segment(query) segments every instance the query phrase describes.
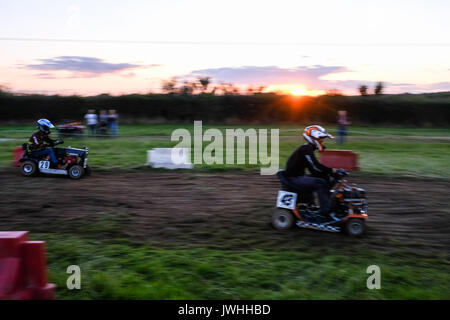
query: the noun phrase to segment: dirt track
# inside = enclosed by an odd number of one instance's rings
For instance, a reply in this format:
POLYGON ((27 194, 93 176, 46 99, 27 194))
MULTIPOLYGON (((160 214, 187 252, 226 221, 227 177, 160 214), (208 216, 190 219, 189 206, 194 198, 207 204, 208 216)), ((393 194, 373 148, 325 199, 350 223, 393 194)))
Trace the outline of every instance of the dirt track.
POLYGON ((41 177, 27 178, 20 176, 16 170, 0 171, 0 230, 29 230, 35 232, 57 232, 80 233, 95 237, 122 237, 163 245, 180 244, 210 246, 229 249, 244 249, 256 248, 282 250, 287 248, 301 250, 310 247, 352 250, 366 247, 386 251, 398 249, 410 249, 415 252, 448 254, 450 246, 450 205, 449 194, 450 182, 410 179, 359 178, 348 179, 366 189, 369 203, 368 236, 359 241, 344 235, 295 228, 287 232, 274 231, 269 224, 269 218, 273 208, 279 184, 275 176, 261 176, 255 173, 212 174, 160 172, 118 173, 97 173, 79 181, 72 181, 64 177, 41 177))

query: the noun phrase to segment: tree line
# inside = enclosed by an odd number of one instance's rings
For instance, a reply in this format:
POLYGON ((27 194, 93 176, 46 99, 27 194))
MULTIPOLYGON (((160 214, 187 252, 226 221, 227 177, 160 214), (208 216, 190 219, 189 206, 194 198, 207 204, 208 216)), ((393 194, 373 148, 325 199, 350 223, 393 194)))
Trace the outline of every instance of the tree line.
MULTIPOLYGON (((375 86, 373 92, 374 95, 379 95, 383 94, 384 89, 384 85, 382 82, 378 82, 375 86)), ((369 87, 366 85, 362 85, 358 87, 358 90, 361 96, 365 96, 369 95, 369 87)))
POLYGON ((81 121, 88 109, 116 109, 120 116, 122 123, 189 122, 200 120, 211 123, 285 124, 328 123, 335 123, 337 110, 347 110, 353 124, 375 124, 420 126, 424 125, 443 126, 450 126, 450 92, 426 94, 415 94, 351 96, 345 96, 338 93, 330 93, 315 97, 296 97, 259 91, 243 94, 230 93, 217 95, 205 89, 205 94, 183 94, 179 92, 162 94, 136 94, 113 96, 105 94, 87 97, 75 96, 19 95, 0 91, 0 118, 2 123, 27 123, 43 117, 56 121, 72 120, 81 121))

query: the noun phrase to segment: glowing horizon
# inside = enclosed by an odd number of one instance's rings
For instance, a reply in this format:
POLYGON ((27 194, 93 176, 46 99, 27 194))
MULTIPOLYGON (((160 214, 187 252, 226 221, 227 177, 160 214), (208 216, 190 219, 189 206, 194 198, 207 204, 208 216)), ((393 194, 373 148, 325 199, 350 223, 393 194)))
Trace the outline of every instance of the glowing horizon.
POLYGON ((377 3, 323 0, 315 1, 243 1, 232 0, 227 2, 199 0, 195 1, 152 2, 136 0, 131 3, 112 3, 104 1, 44 1, 19 0, 0 4, 0 38, 19 38, 15 40, 0 40, 2 54, 0 58, 0 85, 18 93, 28 93, 94 95, 104 93, 115 95, 134 93, 161 92, 161 82, 176 76, 180 84, 205 76, 211 77, 213 86, 230 83, 244 91, 248 87, 265 87, 265 91, 279 91, 299 96, 306 95, 314 96, 335 90, 347 95, 358 95, 358 85, 368 85, 371 90, 378 81, 385 83, 386 93, 410 93, 450 91, 450 44, 442 41, 450 32, 450 23, 445 14, 450 8, 450 3, 443 1, 409 1, 404 3, 381 0, 377 3), (104 40, 104 42, 86 41, 44 41, 45 39, 104 40), (22 37, 30 40, 19 41, 22 37))

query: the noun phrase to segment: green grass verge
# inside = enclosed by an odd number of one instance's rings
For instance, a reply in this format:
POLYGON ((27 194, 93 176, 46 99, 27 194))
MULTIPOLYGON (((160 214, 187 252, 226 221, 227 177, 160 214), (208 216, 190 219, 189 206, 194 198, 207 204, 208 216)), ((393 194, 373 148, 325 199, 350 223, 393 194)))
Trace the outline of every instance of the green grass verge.
MULTIPOLYGON (((349 149, 359 154, 362 173, 381 175, 400 176, 409 175, 436 178, 450 178, 450 169, 447 162, 450 157, 450 128, 427 129, 423 128, 392 128, 352 127, 347 144, 338 147, 334 141, 327 141, 328 149, 349 149)), ((87 145, 90 149, 89 163, 96 169, 129 168, 143 166, 146 161, 146 151, 156 147, 174 147, 178 142, 170 142, 170 136, 172 131, 178 128, 185 128, 192 131, 193 125, 129 125, 120 127, 121 137, 115 139, 109 138, 66 138, 65 146, 81 147, 87 145)), ((0 139, 16 139, 11 141, 0 141, 0 166, 11 166, 12 149, 22 143, 34 131, 33 127, 17 126, 1 126, 0 131, 0 139)), ((299 134, 299 127, 283 126, 280 129, 280 168, 284 167, 286 161, 289 156, 303 141, 299 134)), ((259 169, 259 165, 241 164, 228 165, 224 164, 200 164, 195 167, 220 170, 237 169, 247 169, 254 170, 259 169)), ((279 128, 275 126, 213 126, 223 130, 227 128, 279 128)), ((204 126, 205 131, 212 126, 204 126)), ((207 146, 209 142, 204 142, 203 147, 207 146)))
POLYGON ((243 252, 189 247, 161 248, 149 245, 132 245, 124 240, 108 241, 91 240, 74 236, 51 234, 33 234, 32 238, 47 241, 50 281, 57 284, 57 299, 64 299, 450 299, 449 262, 443 257, 425 258, 403 255, 390 256, 386 254, 370 252, 355 252, 348 254, 333 252, 268 251, 254 250, 243 252), (69 276, 66 272, 68 265, 79 265, 81 269, 81 290, 68 290, 65 284, 69 276), (378 265, 381 269, 381 289, 367 290, 366 282, 369 275, 365 272, 369 265, 378 265))
MULTIPOLYGON (((153 244, 131 243, 127 240, 116 240, 113 235, 108 239, 96 240, 91 239, 100 232, 117 234, 117 226, 107 221, 79 231, 90 236, 89 238, 65 234, 31 234, 34 240, 47 240, 50 280, 58 285, 57 295, 58 299, 450 299, 449 267, 448 256, 422 257, 411 256, 405 253, 396 254, 362 251, 282 251, 260 250, 238 251, 182 246, 169 248, 153 244), (66 289, 67 267, 74 264, 79 265, 82 271, 82 289, 78 291, 66 289), (367 290, 366 285, 366 267, 374 264, 381 267, 381 290, 367 290)), ((410 175, 429 177, 450 178, 450 171, 448 167, 450 129, 369 128, 355 127, 343 149, 350 149, 360 154, 362 173, 393 176, 410 175)), ((86 145, 90 147, 90 163, 96 169, 119 167, 126 169, 143 165, 146 160, 146 150, 156 147, 170 147, 176 144, 168 139, 172 131, 180 126, 192 130, 192 125, 152 125, 148 126, 121 126, 121 137, 116 139, 102 138, 66 139, 66 146, 80 147, 86 145)), ((24 141, 33 131, 33 127, 5 127, 0 127, 0 138, 18 139, 12 141, 0 142, 0 166, 10 166, 12 148, 24 141)), ((295 127, 283 126, 280 139, 280 165, 283 166, 287 158, 297 146, 303 142, 299 136, 294 136, 295 127)), ((243 165, 201 165, 200 169, 217 171, 233 169, 257 170, 257 166, 243 165)), ((338 148, 334 142, 327 142, 330 149, 338 148)), ((276 128, 272 127, 255 126, 255 128, 276 128)), ((251 126, 236 126, 246 128, 251 126)))

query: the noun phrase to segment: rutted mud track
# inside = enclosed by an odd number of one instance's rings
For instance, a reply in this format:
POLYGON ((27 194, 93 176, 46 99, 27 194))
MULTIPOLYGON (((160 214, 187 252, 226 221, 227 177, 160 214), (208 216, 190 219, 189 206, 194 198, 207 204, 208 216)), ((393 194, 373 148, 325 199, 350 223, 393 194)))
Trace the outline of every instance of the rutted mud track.
POLYGON ((118 173, 97 173, 79 181, 72 181, 64 177, 43 177, 25 178, 13 170, 0 171, 0 230, 26 230, 41 232, 77 233, 94 237, 121 237, 161 245, 199 245, 230 249, 249 249, 256 248, 276 250, 293 249, 303 250, 307 247, 349 249, 368 248, 387 251, 405 248, 418 252, 447 253, 450 246, 450 205, 449 194, 450 182, 412 179, 364 178, 351 178, 350 181, 358 184, 366 189, 369 203, 369 233, 365 238, 356 240, 343 235, 295 228, 287 232, 282 232, 272 229, 269 222, 279 184, 275 176, 261 176, 256 173, 217 173, 213 174, 158 172, 118 173))

